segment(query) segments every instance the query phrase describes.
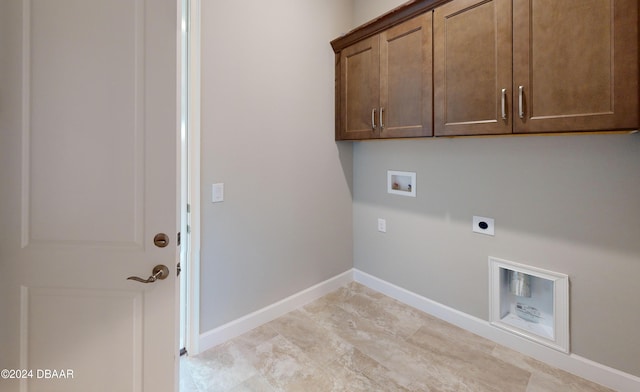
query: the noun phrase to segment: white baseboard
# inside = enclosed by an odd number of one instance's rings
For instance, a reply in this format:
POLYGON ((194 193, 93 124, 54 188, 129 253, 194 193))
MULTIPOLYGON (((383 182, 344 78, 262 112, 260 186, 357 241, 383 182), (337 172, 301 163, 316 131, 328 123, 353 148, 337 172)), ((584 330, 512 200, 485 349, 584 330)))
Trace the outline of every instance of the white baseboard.
POLYGON ((459 311, 414 293, 354 268, 353 273, 353 279, 357 282, 415 308, 481 336, 553 366, 620 392, 627 392, 640 391, 640 378, 598 363, 574 354, 566 354, 525 339, 493 326, 489 322, 459 311))
MULTIPOLYGON (((221 326, 200 334, 198 348, 200 352, 205 351, 251 330, 305 305, 353 281, 353 270, 349 270, 345 272, 284 299, 266 307, 221 326)), ((194 355, 198 353, 190 353, 194 355)))

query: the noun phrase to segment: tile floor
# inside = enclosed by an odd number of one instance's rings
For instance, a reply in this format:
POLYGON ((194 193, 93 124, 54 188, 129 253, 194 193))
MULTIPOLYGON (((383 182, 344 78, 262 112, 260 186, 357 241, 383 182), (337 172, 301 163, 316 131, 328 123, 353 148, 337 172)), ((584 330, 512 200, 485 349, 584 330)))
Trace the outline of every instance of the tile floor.
POLYGON ((197 356, 182 358, 180 392, 301 391, 307 392, 344 391, 435 391, 566 392, 598 392, 610 390, 537 361, 414 309, 356 283, 352 283, 310 304, 197 356))

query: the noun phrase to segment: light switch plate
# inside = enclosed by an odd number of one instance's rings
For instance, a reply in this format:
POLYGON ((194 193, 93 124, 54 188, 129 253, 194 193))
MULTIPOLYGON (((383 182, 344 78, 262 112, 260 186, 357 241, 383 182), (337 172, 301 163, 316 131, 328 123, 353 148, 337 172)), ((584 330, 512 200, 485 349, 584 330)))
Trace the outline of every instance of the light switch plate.
POLYGON ((381 218, 378 218, 378 230, 379 232, 386 233, 386 220, 381 218))
POLYGON ((212 202, 214 203, 223 202, 224 200, 224 183, 217 183, 212 185, 212 202))

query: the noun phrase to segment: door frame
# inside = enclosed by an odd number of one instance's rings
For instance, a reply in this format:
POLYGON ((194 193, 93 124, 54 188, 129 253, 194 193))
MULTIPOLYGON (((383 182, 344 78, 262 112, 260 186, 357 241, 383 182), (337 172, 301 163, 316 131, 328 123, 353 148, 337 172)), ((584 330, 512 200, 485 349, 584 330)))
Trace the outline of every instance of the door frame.
POLYGON ((182 0, 188 2, 188 27, 187 34, 188 56, 188 92, 189 97, 188 112, 188 131, 187 135, 188 163, 188 202, 190 206, 189 223, 190 231, 187 235, 189 236, 189 250, 187 256, 186 280, 187 284, 186 313, 186 331, 185 342, 188 355, 195 355, 199 353, 200 319, 200 209, 200 82, 200 18, 201 0, 182 0))

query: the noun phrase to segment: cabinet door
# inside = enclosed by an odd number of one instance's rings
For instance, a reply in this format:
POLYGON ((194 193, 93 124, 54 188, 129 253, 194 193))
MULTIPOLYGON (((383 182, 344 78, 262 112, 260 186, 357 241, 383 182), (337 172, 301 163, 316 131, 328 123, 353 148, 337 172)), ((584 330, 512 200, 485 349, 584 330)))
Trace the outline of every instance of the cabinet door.
POLYGON ((340 56, 340 127, 339 138, 345 140, 375 138, 379 136, 378 122, 379 112, 379 36, 374 36, 344 49, 340 56))
POLYGON ((515 111, 514 132, 541 132, 638 129, 638 0, 562 0, 514 0, 514 107, 515 111))
POLYGON ((379 124, 381 137, 409 137, 432 136, 432 13, 429 12, 380 33, 380 111, 379 124))
POLYGON ((511 0, 455 0, 435 9, 434 18, 434 100, 435 136, 502 134, 512 132, 512 123, 510 103, 512 80, 512 29, 511 0))

